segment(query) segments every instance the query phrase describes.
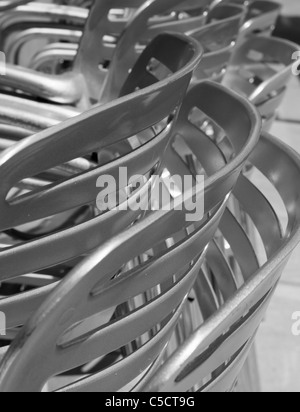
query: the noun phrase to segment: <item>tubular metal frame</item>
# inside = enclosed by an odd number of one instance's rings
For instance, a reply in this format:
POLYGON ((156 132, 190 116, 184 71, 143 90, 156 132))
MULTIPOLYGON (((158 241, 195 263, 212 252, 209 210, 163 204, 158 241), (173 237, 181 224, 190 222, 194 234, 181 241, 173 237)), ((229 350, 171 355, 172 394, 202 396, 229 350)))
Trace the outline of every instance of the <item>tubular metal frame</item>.
POLYGON ((286 40, 264 36, 253 36, 243 40, 235 50, 229 67, 223 82, 226 86, 232 88, 243 95, 248 97, 251 102, 256 105, 264 120, 264 124, 265 130, 270 129, 275 118, 276 112, 284 98, 288 83, 292 76, 292 66, 293 62, 291 58, 294 53, 300 49, 300 46, 286 40))

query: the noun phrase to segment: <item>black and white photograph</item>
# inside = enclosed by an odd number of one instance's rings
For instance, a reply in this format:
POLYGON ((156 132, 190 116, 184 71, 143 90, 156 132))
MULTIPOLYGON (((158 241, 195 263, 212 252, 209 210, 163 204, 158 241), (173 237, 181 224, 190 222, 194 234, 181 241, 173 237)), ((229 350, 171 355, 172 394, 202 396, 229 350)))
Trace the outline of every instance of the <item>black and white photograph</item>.
POLYGON ((0 393, 100 393, 100 408, 127 408, 200 407, 200 393, 300 393, 300 0, 0 0, 0 393))

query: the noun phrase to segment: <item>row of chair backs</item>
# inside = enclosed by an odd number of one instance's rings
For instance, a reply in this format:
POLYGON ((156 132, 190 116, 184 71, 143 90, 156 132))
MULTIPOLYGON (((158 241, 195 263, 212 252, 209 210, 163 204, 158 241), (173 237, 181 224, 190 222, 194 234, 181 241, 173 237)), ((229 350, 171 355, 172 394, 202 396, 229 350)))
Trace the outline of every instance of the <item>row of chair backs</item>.
MULTIPOLYGON (((107 75, 107 69, 106 65, 111 59, 112 55, 106 57, 105 50, 112 50, 116 57, 115 61, 118 67, 124 67, 124 71, 115 76, 119 80, 117 90, 119 92, 128 74, 138 56, 136 52, 137 39, 142 39, 151 24, 151 19, 155 16, 169 12, 177 4, 181 4, 183 0, 167 0, 163 2, 152 0, 142 5, 139 0, 129 0, 125 3, 118 0, 101 0, 94 3, 91 8, 89 14, 76 56, 73 71, 60 77, 43 76, 27 70, 22 71, 18 68, 7 65, 6 76, 1 83, 5 86, 12 87, 16 86, 33 95, 42 95, 47 99, 66 104, 79 104, 83 108, 99 101, 101 87, 107 75), (121 7, 138 8, 134 18, 128 21, 120 40, 114 38, 114 18, 111 18, 111 12, 121 7), (118 50, 114 49, 118 40, 118 50), (121 58, 121 64, 118 63, 121 58)), ((189 19, 178 20, 178 31, 191 30, 199 24, 194 22, 186 26, 184 30, 180 29, 182 21, 186 23, 189 19)), ((146 35, 148 42, 156 33, 166 31, 168 24, 157 30, 150 36, 146 35)), ((114 72, 113 68, 109 73, 114 72)))
MULTIPOLYGON (((148 41, 157 33, 170 28, 177 31, 189 31, 200 24, 189 23, 189 19, 180 19, 175 22, 160 23, 157 27, 153 22, 153 17, 167 12, 177 6, 172 2, 159 2, 155 0, 144 4, 130 21, 125 25, 125 31, 120 40, 117 49, 114 49, 118 39, 113 40, 113 26, 114 20, 111 16, 112 11, 122 7, 117 0, 107 2, 103 0, 94 3, 90 12, 75 60, 74 74, 83 74, 85 81, 84 89, 88 92, 89 97, 88 102, 81 102, 85 106, 90 103, 98 102, 99 100, 109 101, 111 96, 116 97, 128 73, 137 57, 137 43, 135 39, 139 39, 140 45, 148 41), (109 71, 107 71, 107 63, 113 58, 109 71), (105 56, 106 49, 113 53, 109 56, 105 56), (97 25, 88 22, 97 20, 97 25), (103 86, 102 92, 97 90, 103 86), (95 50, 100 51, 95 54, 95 50)), ((198 73, 198 80, 209 74, 216 79, 220 80, 232 51, 231 41, 226 49, 214 51, 214 55, 207 56, 207 60, 203 64, 198 73)), ((237 17, 238 13, 232 9, 226 10, 226 2, 223 10, 222 6, 213 9, 208 17, 202 12, 203 24, 219 18, 218 14, 223 14, 224 24, 228 22, 225 14, 228 13, 228 19, 237 17)), ((66 96, 65 101, 77 99, 81 100, 78 89, 74 86, 63 87, 64 82, 58 82, 55 86, 63 88, 62 94, 67 93, 75 96, 66 96)), ((23 76, 27 77, 23 74, 18 76, 11 68, 6 77, 5 83, 9 83, 10 75, 18 77, 21 82, 23 76)), ((122 6, 131 8, 140 6, 140 1, 132 0, 122 6)), ((36 88, 40 91, 38 85, 29 88, 25 82, 24 87, 31 92, 36 88)), ((232 19, 232 30, 236 29, 235 23, 239 23, 237 19, 232 19)), ((217 37, 216 26, 211 27, 213 36, 217 37)), ((182 1, 178 0, 178 7, 183 7, 182 1)), ((76 51, 72 48, 67 50, 72 54, 76 51)), ((55 83, 55 79, 49 79, 49 84, 55 83)), ((72 83, 79 83, 79 79, 75 78, 72 83)), ((63 102, 59 93, 57 99, 63 102)), ((20 42, 25 37, 20 35, 20 42)), ((226 30, 220 26, 219 31, 226 30)), ((200 32, 197 37, 202 40, 200 32)), ((207 8, 210 4, 201 5, 207 8)), ((79 35, 75 30, 75 38, 79 35)), ((234 41, 238 37, 235 32, 234 41)), ((205 41, 205 34, 203 34, 203 41, 205 41)), ((44 83, 47 79, 41 79, 44 83)))
POLYGON ((210 244, 206 259, 204 274, 211 284, 205 299, 196 286, 197 306, 201 325, 163 366, 155 375, 150 373, 138 390, 175 392, 192 390, 204 392, 226 392, 234 390, 238 375, 242 368, 251 348, 255 336, 283 270, 292 252, 300 240, 299 187, 296 183, 300 176, 300 158, 292 150, 269 135, 264 135, 250 158, 250 162, 254 169, 249 177, 242 175, 233 194, 234 198, 247 217, 251 230, 257 235, 251 241, 249 237, 249 226, 240 220, 240 216, 236 209, 228 208, 220 224, 220 235, 210 244), (274 207, 274 199, 278 206, 278 198, 281 199, 282 208, 274 207))
POLYGON ((137 11, 133 19, 129 21, 124 30, 123 34, 119 40, 117 49, 113 53, 113 60, 110 65, 110 70, 101 70, 101 65, 112 59, 112 55, 106 57, 103 49, 108 27, 110 30, 111 22, 108 18, 110 9, 121 7, 129 7, 140 6, 140 1, 136 0, 128 0, 128 4, 118 0, 101 0, 101 2, 95 2, 91 9, 89 16, 74 64, 74 70, 85 74, 89 94, 95 102, 99 101, 99 92, 97 92, 97 87, 105 82, 105 91, 101 94, 105 102, 108 101, 107 94, 116 98, 124 82, 138 55, 136 51, 139 42, 143 45, 143 36, 145 36, 146 42, 154 38, 156 34, 164 32, 167 28, 177 32, 183 32, 187 29, 193 29, 198 23, 189 24, 180 30, 180 24, 186 20, 180 20, 169 27, 169 24, 163 24, 162 27, 147 34, 147 28, 150 22, 153 17, 167 12, 176 6, 181 4, 183 0, 165 0, 164 2, 152 0, 143 4, 137 11), (91 22, 97 21, 97 25, 89 23, 89 19, 91 22), (99 39, 102 39, 102 43, 99 48, 99 39), (103 17, 99 21, 99 15, 103 17), (94 52, 98 49, 98 53, 94 52), (97 94, 95 97, 95 90, 97 94))
POLYGON ((206 25, 199 29, 194 30, 188 33, 190 35, 200 42, 204 50, 204 55, 202 60, 198 67, 195 71, 193 79, 193 83, 206 79, 212 79, 216 81, 221 81, 225 73, 240 34, 240 30, 245 18, 246 9, 239 5, 222 4, 215 7, 208 13, 206 25))
POLYGON ((50 378, 63 372, 88 363, 129 346, 132 342, 136 342, 132 351, 122 356, 122 360, 100 372, 63 388, 62 391, 91 391, 100 388, 104 391, 117 391, 148 369, 164 348, 177 321, 182 305, 192 286, 202 263, 202 253, 217 227, 223 208, 221 208, 196 232, 159 255, 148 257, 153 247, 172 235, 174 231, 183 229, 187 223, 182 212, 165 212, 160 216, 150 217, 110 241, 95 252, 91 257, 76 268, 45 301, 41 308, 26 326, 24 332, 28 338, 22 348, 22 358, 12 366, 11 360, 18 351, 20 335, 10 348, 0 367, 1 391, 12 391, 15 386, 21 391, 41 391, 44 385, 50 378), (128 269, 128 262, 133 261, 140 255, 144 256, 144 263, 128 269), (134 308, 130 310, 131 299, 135 301, 134 308), (42 322, 46 310, 50 315, 42 322), (68 313, 64 322, 61 321, 61 316, 68 313), (54 310, 47 311, 50 303, 54 310), (52 304, 55 295, 55 310, 52 304), (24 380, 25 370, 29 372, 24 380))
POLYGON ((289 81, 292 76, 292 68, 293 60, 290 59, 296 51, 299 51, 299 46, 291 42, 281 39, 264 36, 253 36, 244 40, 238 47, 233 55, 230 65, 230 69, 225 77, 224 84, 236 90, 249 98, 258 108, 263 117, 266 121, 273 120, 275 114, 285 94, 289 81))
POLYGON ((282 4, 277 2, 260 0, 258 1, 254 1, 249 5, 249 9, 245 24, 242 29, 243 35, 245 36, 253 34, 258 34, 271 35, 275 28, 276 23, 282 9, 282 4))
MULTIPOLYGON (((138 64, 138 75, 135 79, 135 83, 129 80, 133 93, 107 106, 98 107, 64 123, 27 138, 1 155, 1 171, 3 179, 1 207, 2 211, 1 231, 95 202, 99 190, 96 183, 99 176, 110 174, 119 182, 118 171, 121 166, 128 167, 128 177, 139 174, 146 176, 154 170, 159 170, 161 159, 169 138, 170 124, 141 147, 103 166, 97 166, 67 179, 57 178, 55 183, 9 201, 7 197, 11 189, 22 180, 40 175, 46 171, 77 158, 102 150, 110 146, 119 144, 162 121, 175 113, 185 95, 193 70, 198 63, 201 56, 201 52, 196 42, 183 36, 170 36, 166 34, 157 38, 141 58, 142 63, 138 64), (162 58, 171 75, 158 81, 154 74, 146 70, 149 60, 154 57, 158 61, 162 58), (164 51, 167 44, 175 48, 173 55, 166 62, 164 51), (144 71, 139 72, 145 63, 144 71)), ((110 213, 116 227, 124 220, 124 215, 118 219, 115 212, 110 213)), ((63 241, 64 235, 54 236, 51 242, 63 241)), ((18 270, 33 270, 24 266, 18 270)), ((99 220, 106 220, 106 216, 99 216, 99 220)), ((8 277, 10 271, 7 266, 5 272, 8 277)), ((96 222, 91 222, 96 231, 96 222)), ((43 241, 38 241, 40 248, 43 241)), ((124 87, 129 90, 128 83, 124 87)), ((13 250, 6 253, 12 255, 13 250)), ((51 243, 50 239, 44 241, 51 243)))
POLYGON ((31 0, 2 0, 0 3, 0 11, 1 13, 21 5, 28 3, 31 0))
MULTIPOLYGON (((204 15, 206 24, 199 28, 189 31, 190 27, 187 27, 188 34, 194 36, 204 48, 207 54, 202 61, 202 66, 199 67, 197 77, 198 80, 210 78, 219 78, 226 67, 230 58, 245 16, 245 8, 233 5, 221 4, 204 15)), ((51 70, 56 71, 55 66, 57 63, 57 57, 66 61, 72 61, 77 51, 77 46, 70 44, 63 45, 55 43, 43 49, 34 57, 31 67, 35 69, 42 69, 51 66, 51 70)), ((109 68, 115 67, 116 71, 113 76, 118 78, 126 76, 127 68, 122 60, 118 64, 114 64, 109 68)), ((151 38, 153 38, 154 32, 150 30, 150 32, 145 34, 141 33, 145 38, 145 43, 151 38)), ((20 45, 26 40, 26 33, 20 33, 20 45)), ((114 47, 110 47, 111 57, 107 58, 107 62, 113 58, 114 47)), ((31 28, 30 35, 34 35, 41 30, 36 28, 35 32, 31 28)), ((18 41, 14 40, 14 48, 18 47, 18 41)), ((59 36, 62 35, 55 29, 54 29, 59 36)), ((174 26, 173 31, 179 31, 174 26)), ((77 37, 77 31, 73 34, 77 37)), ((132 48, 137 47, 133 43, 132 48)), ((103 75, 107 75, 106 69, 103 75)), ((132 61, 128 60, 131 65, 132 61)))

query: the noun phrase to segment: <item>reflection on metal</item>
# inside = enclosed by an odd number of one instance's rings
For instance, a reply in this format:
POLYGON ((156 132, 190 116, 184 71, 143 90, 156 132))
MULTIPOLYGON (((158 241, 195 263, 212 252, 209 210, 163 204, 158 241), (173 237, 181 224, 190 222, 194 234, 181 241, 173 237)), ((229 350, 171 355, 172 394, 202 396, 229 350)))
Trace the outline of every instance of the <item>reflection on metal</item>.
POLYGON ((2 52, 0 52, 0 76, 5 76, 6 74, 6 57, 4 53, 2 52))
POLYGON ((149 373, 141 389, 149 391, 168 391, 172 392, 194 390, 205 392, 225 392, 234 390, 239 375, 247 358, 258 329, 266 311, 288 259, 300 240, 300 188, 299 184, 300 174, 300 158, 295 152, 272 136, 264 134, 249 160, 253 168, 253 176, 241 176, 233 193, 234 198, 247 215, 258 232, 265 256, 262 262, 260 258, 262 250, 247 235, 248 227, 239 221, 241 215, 227 208, 220 225, 220 233, 209 247, 204 268, 210 287, 210 292, 203 295, 203 286, 196 287, 194 295, 198 318, 195 330, 161 368, 156 374, 149 373), (272 204, 273 193, 265 193, 255 182, 254 173, 259 173, 261 182, 262 176, 282 199, 288 220, 287 225, 281 226, 283 213, 275 209, 272 204), (226 240, 226 251, 222 237, 226 240))
POLYGON ((0 313, 0 336, 6 336, 6 317, 5 313, 1 312, 0 313))
MULTIPOLYGON (((57 288, 25 293, 23 300, 23 322, 27 320, 24 314, 24 302, 32 311, 44 302, 43 306, 25 326, 14 342, 15 353, 8 352, 0 368, 0 390, 40 391, 50 377, 68 369, 73 369, 100 358, 109 360, 113 350, 119 362, 109 361, 109 367, 68 386, 60 391, 83 391, 88 390, 115 391, 121 389, 131 381, 153 369, 164 354, 164 349, 175 327, 190 291, 197 278, 205 291, 209 289, 206 277, 202 275, 201 268, 206 247, 214 235, 224 211, 228 198, 245 163, 257 143, 260 132, 260 119, 254 108, 244 99, 216 84, 204 82, 190 91, 181 109, 171 142, 175 140, 178 135, 182 136, 206 171, 205 200, 205 218, 191 226, 186 220, 186 210, 159 211, 149 215, 125 231, 118 231, 81 263, 73 269, 57 288), (207 135, 189 122, 189 114, 196 107, 208 119, 219 125, 223 132, 220 136, 207 135), (23 379, 25 371, 31 371, 33 379, 23 379), (229 116, 233 109, 237 117, 229 116), (17 349, 21 343, 23 348, 21 352, 17 349), (232 153, 225 153, 231 147, 232 153), (40 357, 44 359, 41 367, 40 357), (208 99, 201 99, 204 94, 208 99), (43 356, 48 353, 48 360, 43 356), (228 155, 228 162, 224 159, 228 155)), ((188 168, 194 166, 185 157, 181 158, 171 144, 164 157, 164 167, 172 173, 192 174, 188 168)), ((12 306, 13 301, 8 298, 1 301, 3 308, 12 306)), ((138 107, 130 113, 137 123, 138 107)), ((11 313, 14 320, 21 315, 16 309, 16 314, 11 313)), ((154 101, 157 113, 165 117, 154 101)), ((192 201, 193 191, 185 195, 192 201)), ((74 235, 69 242, 75 246, 74 235)), ((82 241, 82 233, 76 250, 82 241)), ((98 230, 104 231, 103 224, 98 230)), ((148 109, 148 118, 152 111, 148 109)))
MULTIPOLYGON (((231 392, 243 387, 259 391, 256 364, 252 360, 255 337, 289 257, 300 240, 300 157, 267 133, 285 93, 289 77, 299 74, 299 46, 270 36, 282 7, 273 1, 239 0, 60 0, 44 3, 21 0, 0 0, 0 177, 0 344, 11 344, 0 349, 0 392, 39 392, 46 388, 60 392, 107 391, 231 392), (204 185, 196 184, 199 176, 204 177, 204 185)), ((292 314, 291 333, 299 337, 299 312, 292 314)))

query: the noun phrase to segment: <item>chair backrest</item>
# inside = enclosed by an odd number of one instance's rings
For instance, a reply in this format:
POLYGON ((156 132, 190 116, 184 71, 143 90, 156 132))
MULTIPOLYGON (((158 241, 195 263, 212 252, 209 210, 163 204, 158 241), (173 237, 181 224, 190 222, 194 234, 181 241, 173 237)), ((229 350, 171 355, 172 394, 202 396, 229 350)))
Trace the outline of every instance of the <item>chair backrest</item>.
MULTIPOLYGON (((3 107, 1 107, 0 116, 6 120, 10 118, 14 125, 17 119, 19 125, 23 124, 24 126, 37 131, 51 126, 59 121, 72 117, 80 112, 80 111, 73 108, 57 106, 49 106, 46 104, 36 103, 15 97, 3 95, 3 107)), ((160 46, 161 52, 158 52, 158 44, 155 51, 153 47, 149 48, 143 58, 143 62, 147 65, 151 60, 155 59, 155 53, 160 53, 159 61, 159 65, 163 64, 167 68, 166 71, 159 74, 160 79, 172 73, 178 66, 176 59, 179 52, 182 52, 182 57, 179 66, 183 63, 185 58, 188 58, 188 47, 185 51, 183 46, 173 54, 166 53, 164 57, 162 50, 168 50, 168 48, 176 45, 172 42, 172 38, 168 37, 169 40, 165 40, 160 46), (154 55, 150 54, 154 51, 154 55)), ((42 81, 46 81, 48 85, 57 86, 52 89, 55 95, 59 95, 59 86, 63 86, 63 91, 68 90, 68 79, 64 76, 46 76, 42 75, 42 81)), ((26 76, 31 86, 37 92, 39 88, 36 90, 36 79, 40 85, 40 78, 36 77, 36 73, 27 71, 26 76), (32 81, 35 85, 33 86, 32 81)), ((81 79, 76 78, 72 80, 72 88, 77 92, 82 84, 81 79)), ((134 71, 139 78, 142 74, 148 71, 148 67, 142 67, 139 62, 139 69, 134 71)), ((129 92, 134 91, 136 87, 141 87, 131 75, 131 81, 132 85, 129 92)), ((23 69, 17 68, 18 76, 21 76, 19 84, 24 85, 23 69)), ((90 106, 90 102, 83 89, 82 100, 88 102, 85 106, 90 106)), ((95 85, 94 96, 98 91, 100 94, 100 85, 95 85)), ((119 97, 124 84, 122 84, 115 97, 119 97)), ((129 90, 128 83, 125 89, 129 90)), ((128 78, 128 71, 126 77, 124 81, 128 78)))
MULTIPOLYGON (((67 50, 71 48, 75 53, 72 57, 73 61, 77 51, 76 44, 79 43, 82 36, 82 32, 81 28, 74 27, 70 26, 69 28, 65 29, 56 24, 57 27, 33 27, 25 28, 15 33, 8 38, 5 45, 5 54, 7 58, 7 62, 14 64, 32 68, 32 60, 36 60, 36 55, 41 53, 44 49, 48 49, 55 46, 58 46, 58 52, 63 49, 67 50), (41 49, 35 46, 46 44, 46 46, 41 49), (50 40, 52 42, 48 44, 50 40), (53 42, 59 42, 58 44, 53 42)), ((43 72, 48 73, 59 74, 60 72, 64 72, 72 68, 65 65, 67 60, 63 60, 59 66, 57 61, 52 62, 52 71, 48 70, 48 66, 43 68, 43 72), (59 67, 54 72, 55 64, 59 67), (61 68, 59 73, 59 68, 61 68)))
MULTIPOLYGON (((139 191, 142 199, 153 183, 153 172, 159 174, 163 155, 168 144, 173 123, 191 78, 193 70, 198 63, 201 55, 198 43, 184 35, 173 36, 166 34, 160 36, 149 46, 159 62, 161 46, 170 41, 174 51, 168 76, 158 81, 154 73, 150 74, 146 70, 137 77, 134 85, 131 81, 134 92, 110 104, 95 108, 77 117, 25 139, 0 155, 0 168, 3 180, 1 188, 1 231, 10 229, 42 219, 54 220, 53 216, 89 205, 93 207, 103 189, 97 187, 99 177, 108 175, 115 179, 116 187, 126 188, 127 182, 136 175, 146 176, 146 182, 139 191), (113 148, 115 145, 114 157, 101 166, 96 164, 59 177, 53 168, 83 156, 113 148), (8 195, 13 187, 27 179, 36 177, 45 184, 38 188, 9 201, 8 195), (126 145, 127 152, 122 155, 118 154, 119 146, 126 145), (122 167, 127 168, 127 179, 119 173, 122 167), (162 122, 162 126, 154 130, 153 126, 162 122), (135 137, 134 143, 128 143, 135 137), (149 135, 145 137, 147 130, 149 135)), ((0 258, 2 270, 1 280, 8 280, 27 273, 38 272, 86 254, 112 236, 127 227, 141 215, 141 211, 129 207, 124 210, 114 208, 91 219, 84 223, 71 222, 71 226, 32 241, 22 243, 0 251, 0 258)), ((138 199, 139 195, 135 192, 129 198, 130 207, 138 199)), ((13 324, 19 324, 22 311, 17 311, 13 324)), ((140 58, 144 62, 144 53, 140 58)))
POLYGON ((212 2, 212 7, 214 7, 218 4, 224 4, 228 3, 241 5, 247 7, 248 11, 243 27, 241 29, 241 38, 251 35, 256 34, 261 34, 270 35, 275 28, 276 22, 279 16, 283 6, 279 2, 266 0, 216 0, 212 2))
POLYGON ((246 14, 246 8, 241 6, 221 3, 221 4, 213 8, 208 14, 205 27, 191 31, 188 34, 195 38, 202 46, 204 50, 204 55, 199 65, 194 73, 193 82, 211 78, 211 79, 221 81, 232 56, 237 39, 246 14))
MULTIPOLYGON (((163 31, 171 27, 168 25, 159 26, 159 29, 155 31, 150 23, 152 18, 158 15, 175 9, 177 5, 184 7, 185 2, 177 1, 168 0, 163 2, 153 0, 146 2, 137 12, 134 17, 127 25, 119 41, 115 50, 109 67, 109 71, 105 73, 105 77, 102 77, 103 85, 101 92, 97 97, 101 102, 106 102, 111 100, 117 96, 127 75, 139 54, 142 46, 152 38, 155 33, 163 31)), ((189 31, 198 25, 193 23, 177 30, 181 31, 189 31)), ((200 2, 198 6, 211 4, 209 0, 204 0, 204 2, 200 2)), ((182 24, 180 20, 176 24, 182 24)), ((185 22, 185 19, 181 20, 185 22)))
POLYGON ((298 183, 300 176, 300 157, 289 148, 269 135, 263 135, 256 149, 249 158, 253 168, 252 174, 248 176, 242 175, 233 194, 236 203, 246 215, 247 224, 241 221, 237 210, 227 209, 220 225, 221 236, 217 236, 209 248, 206 261, 207 277, 210 281, 210 293, 199 298, 197 303, 202 323, 178 350, 161 368, 156 374, 148 376, 140 390, 153 391, 168 391, 172 392, 194 390, 202 392, 227 392, 233 389, 252 345, 255 336, 283 270, 292 252, 300 240, 300 187, 298 183), (248 233, 249 228, 256 234, 255 240, 250 240, 248 233))
POLYGON ((206 17, 211 5, 212 0, 201 0, 199 1, 193 0, 182 1, 177 7, 175 3, 164 16, 155 17, 150 19, 148 25, 149 26, 148 30, 141 38, 141 43, 147 42, 156 35, 165 31, 172 31, 184 33, 198 28, 206 23, 206 17))
POLYGON ((274 1, 268 1, 260 0, 251 2, 248 7, 248 14, 246 18, 246 21, 242 29, 242 35, 246 36, 254 34, 261 34, 270 35, 274 31, 276 23, 282 9, 282 4, 274 1))
POLYGON ((4 12, 16 7, 30 2, 30 0, 1 0, 0 3, 0 13, 4 12))
MULTIPOLYGON (((226 196, 232 189, 237 179, 245 161, 255 146, 260 129, 260 119, 250 104, 219 86, 208 83, 203 83, 194 88, 189 94, 182 109, 171 140, 171 145, 168 151, 164 155, 164 167, 173 176, 180 174, 183 182, 185 176, 193 175, 195 184, 196 180, 195 173, 189 169, 189 156, 183 157, 181 152, 177 148, 178 144, 177 137, 182 136, 187 147, 194 152, 202 167, 198 173, 211 176, 205 197, 205 212, 211 210, 213 206, 223 201, 226 196), (206 124, 205 128, 195 125, 190 117, 196 107, 198 123, 198 113, 202 112, 201 125, 206 124), (223 136, 219 133, 214 140, 211 131, 211 123, 223 131, 223 136), (229 115, 232 107, 238 115, 234 118, 229 115), (201 99, 202 95, 208 96, 205 100, 201 99)), ((83 224, 74 230, 64 231, 59 238, 53 236, 31 243, 16 251, 22 252, 19 259, 23 259, 21 269, 15 266, 12 254, 0 254, 1 264, 10 278, 25 273, 30 273, 26 277, 28 283, 34 285, 38 278, 41 284, 47 285, 47 275, 43 284, 43 271, 38 269, 56 265, 61 261, 66 261, 71 258, 85 253, 97 246, 103 239, 108 238, 127 224, 126 218, 119 226, 116 220, 118 215, 111 213, 110 215, 97 217, 88 224, 83 224), (40 273, 40 276, 29 275, 34 271, 40 273), (70 238, 67 250, 66 244, 70 238)), ((53 289, 53 285, 42 287, 39 291, 32 291, 26 292, 16 297, 7 298, 1 301, 0 310, 6 313, 8 327, 16 326, 24 323, 30 314, 42 303, 45 297, 53 289)), ((57 268, 47 274, 53 275, 52 282, 57 280, 57 268)), ((73 266, 67 265, 61 270, 64 275, 67 269, 73 266)), ((128 219, 133 221, 134 217, 129 215, 128 219)), ((22 285, 25 277, 20 280, 22 285)))
POLYGON ((55 3, 59 4, 70 5, 78 7, 84 7, 89 8, 91 5, 93 1, 94 0, 56 0, 55 3))
MULTIPOLYGON (((92 6, 75 61, 73 71, 83 73, 86 80, 87 88, 91 99, 95 102, 99 101, 99 95, 108 94, 108 92, 98 93, 99 85, 115 83, 118 82, 118 87, 111 87, 115 90, 114 97, 117 96, 130 70, 137 59, 140 52, 136 49, 140 42, 142 45, 149 42, 158 34, 170 29, 180 32, 194 28, 198 23, 189 24, 189 19, 178 20, 160 25, 154 30, 151 23, 151 19, 161 14, 167 13, 172 10, 177 6, 184 4, 185 0, 150 0, 146 2, 141 2, 141 0, 128 0, 124 1, 116 0, 96 0, 92 6), (113 39, 113 25, 111 19, 109 19, 109 12, 119 7, 137 8, 137 10, 132 19, 127 21, 119 41, 113 39), (109 66, 109 72, 106 64, 113 59, 109 66), (188 25, 181 28, 182 21, 188 25)), ((200 0, 206 4, 210 0, 200 0)), ((102 101, 110 101, 108 98, 102 101)))
POLYGON ((239 92, 247 96, 259 109, 264 118, 268 120, 273 117, 281 102, 292 74, 292 63, 291 57, 300 47, 294 43, 285 40, 263 36, 252 36, 244 40, 236 50, 231 61, 231 67, 225 77, 224 82, 227 86, 232 87, 239 92))
POLYGON ((52 3, 28 2, 29 3, 14 8, 0 15, 0 29, 1 33, 0 44, 1 49, 7 54, 9 63, 13 63, 13 49, 14 43, 13 39, 15 34, 17 34, 21 31, 33 28, 33 27, 54 28, 80 30, 84 25, 88 16, 88 10, 78 7, 74 7, 61 5, 57 5, 52 3))
POLYGON ((254 148, 260 133, 261 122, 258 114, 251 104, 243 98, 238 98, 236 94, 215 83, 204 81, 193 87, 188 93, 181 108, 171 141, 164 157, 164 166, 171 176, 182 175, 191 175, 196 178, 200 174, 207 176, 205 202, 205 211, 211 210, 212 202, 220 202, 224 198, 224 194, 230 192, 246 160, 254 148), (238 114, 234 117, 229 116, 233 109, 238 114))
POLYGON ((45 76, 44 74, 9 65, 6 68, 6 76, 1 79, 1 84, 19 90, 63 104, 77 104, 82 109, 88 109, 91 104, 98 103, 101 95, 101 89, 107 76, 112 72, 111 68, 108 72, 106 65, 107 61, 105 54, 106 49, 111 50, 116 57, 114 67, 124 67, 123 71, 111 74, 119 79, 117 91, 114 97, 117 97, 129 71, 133 66, 142 50, 136 50, 137 40, 141 38, 140 34, 147 32, 150 19, 156 16, 170 11, 177 5, 181 4, 185 0, 150 0, 140 7, 132 19, 126 24, 123 35, 119 41, 113 36, 114 28, 110 16, 111 10, 120 7, 136 7, 140 6, 140 0, 96 0, 91 8, 89 14, 76 56, 72 73, 65 73, 61 76, 45 76), (119 58, 122 59, 119 65, 119 58))
POLYGON ((236 41, 240 27, 243 23, 246 13, 246 9, 245 7, 233 4, 222 4, 215 7, 207 14, 205 26, 187 32, 187 34, 192 36, 201 42, 202 47, 206 53, 215 51, 222 47, 226 47, 230 45, 232 41, 236 41))
MULTIPOLYGON (((256 145, 260 130, 259 116, 246 100, 216 84, 202 83, 190 92, 180 114, 178 125, 173 131, 174 141, 180 132, 191 145, 197 138, 202 149, 197 153, 207 174, 206 184, 186 194, 187 204, 179 211, 178 204, 174 210, 155 212, 103 245, 69 274, 52 293, 14 341, 0 367, 0 391, 12 391, 16 387, 22 391, 39 391, 52 376, 94 360, 126 347, 127 351, 122 351, 121 361, 112 363, 107 368, 65 387, 60 391, 117 391, 149 369, 160 355, 169 339, 190 289, 193 285, 202 264, 202 252, 213 235, 221 218, 228 197, 248 156, 256 145), (208 135, 191 123, 190 114, 196 107, 223 127, 233 148, 230 159, 226 160, 221 148, 208 135), (186 218, 189 205, 197 192, 204 201, 204 218, 200 217, 191 224, 186 218), (125 304, 122 311, 118 310, 108 322, 106 313, 109 309, 121 306, 125 304), (233 118, 227 115, 230 106, 236 109, 239 116, 233 118), (49 361, 44 360, 42 369, 38 360, 46 351, 49 361), (217 152, 221 159, 215 164, 217 152), (207 95, 208 99, 204 102, 201 95, 207 95), (28 371, 27 379, 20 378, 28 371), (129 261, 137 264, 126 265, 129 261)), ((179 155, 175 163, 169 164, 170 156, 166 155, 165 166, 178 173, 179 155)))
MULTIPOLYGON (((42 37, 50 38, 51 42, 68 40, 70 42, 78 43, 82 34, 81 30, 85 23, 87 16, 87 10, 82 10, 73 3, 68 6, 55 6, 51 4, 38 3, 13 10, 10 14, 1 20, 1 48, 7 54, 7 62, 17 64, 19 60, 20 52, 25 43, 35 38, 42 37), (18 31, 17 36, 11 36, 13 31, 18 31)), ((178 7, 175 0, 168 10, 164 10, 162 16, 152 16, 148 23, 151 33, 147 33, 141 40, 146 39, 146 43, 160 33, 167 31, 185 32, 201 25, 205 19, 205 12, 212 0, 191 1, 181 0, 178 7)), ((146 1, 142 0, 132 0, 126 3, 119 1, 113 5, 111 1, 112 8, 104 12, 108 14, 99 14, 105 34, 103 40, 97 43, 103 46, 99 52, 99 60, 101 65, 107 65, 113 54, 116 43, 129 21, 133 18, 135 13, 146 1), (126 8, 126 4, 131 7, 126 8)), ((105 0, 96 0, 97 6, 91 10, 94 15, 105 6, 105 0)))

